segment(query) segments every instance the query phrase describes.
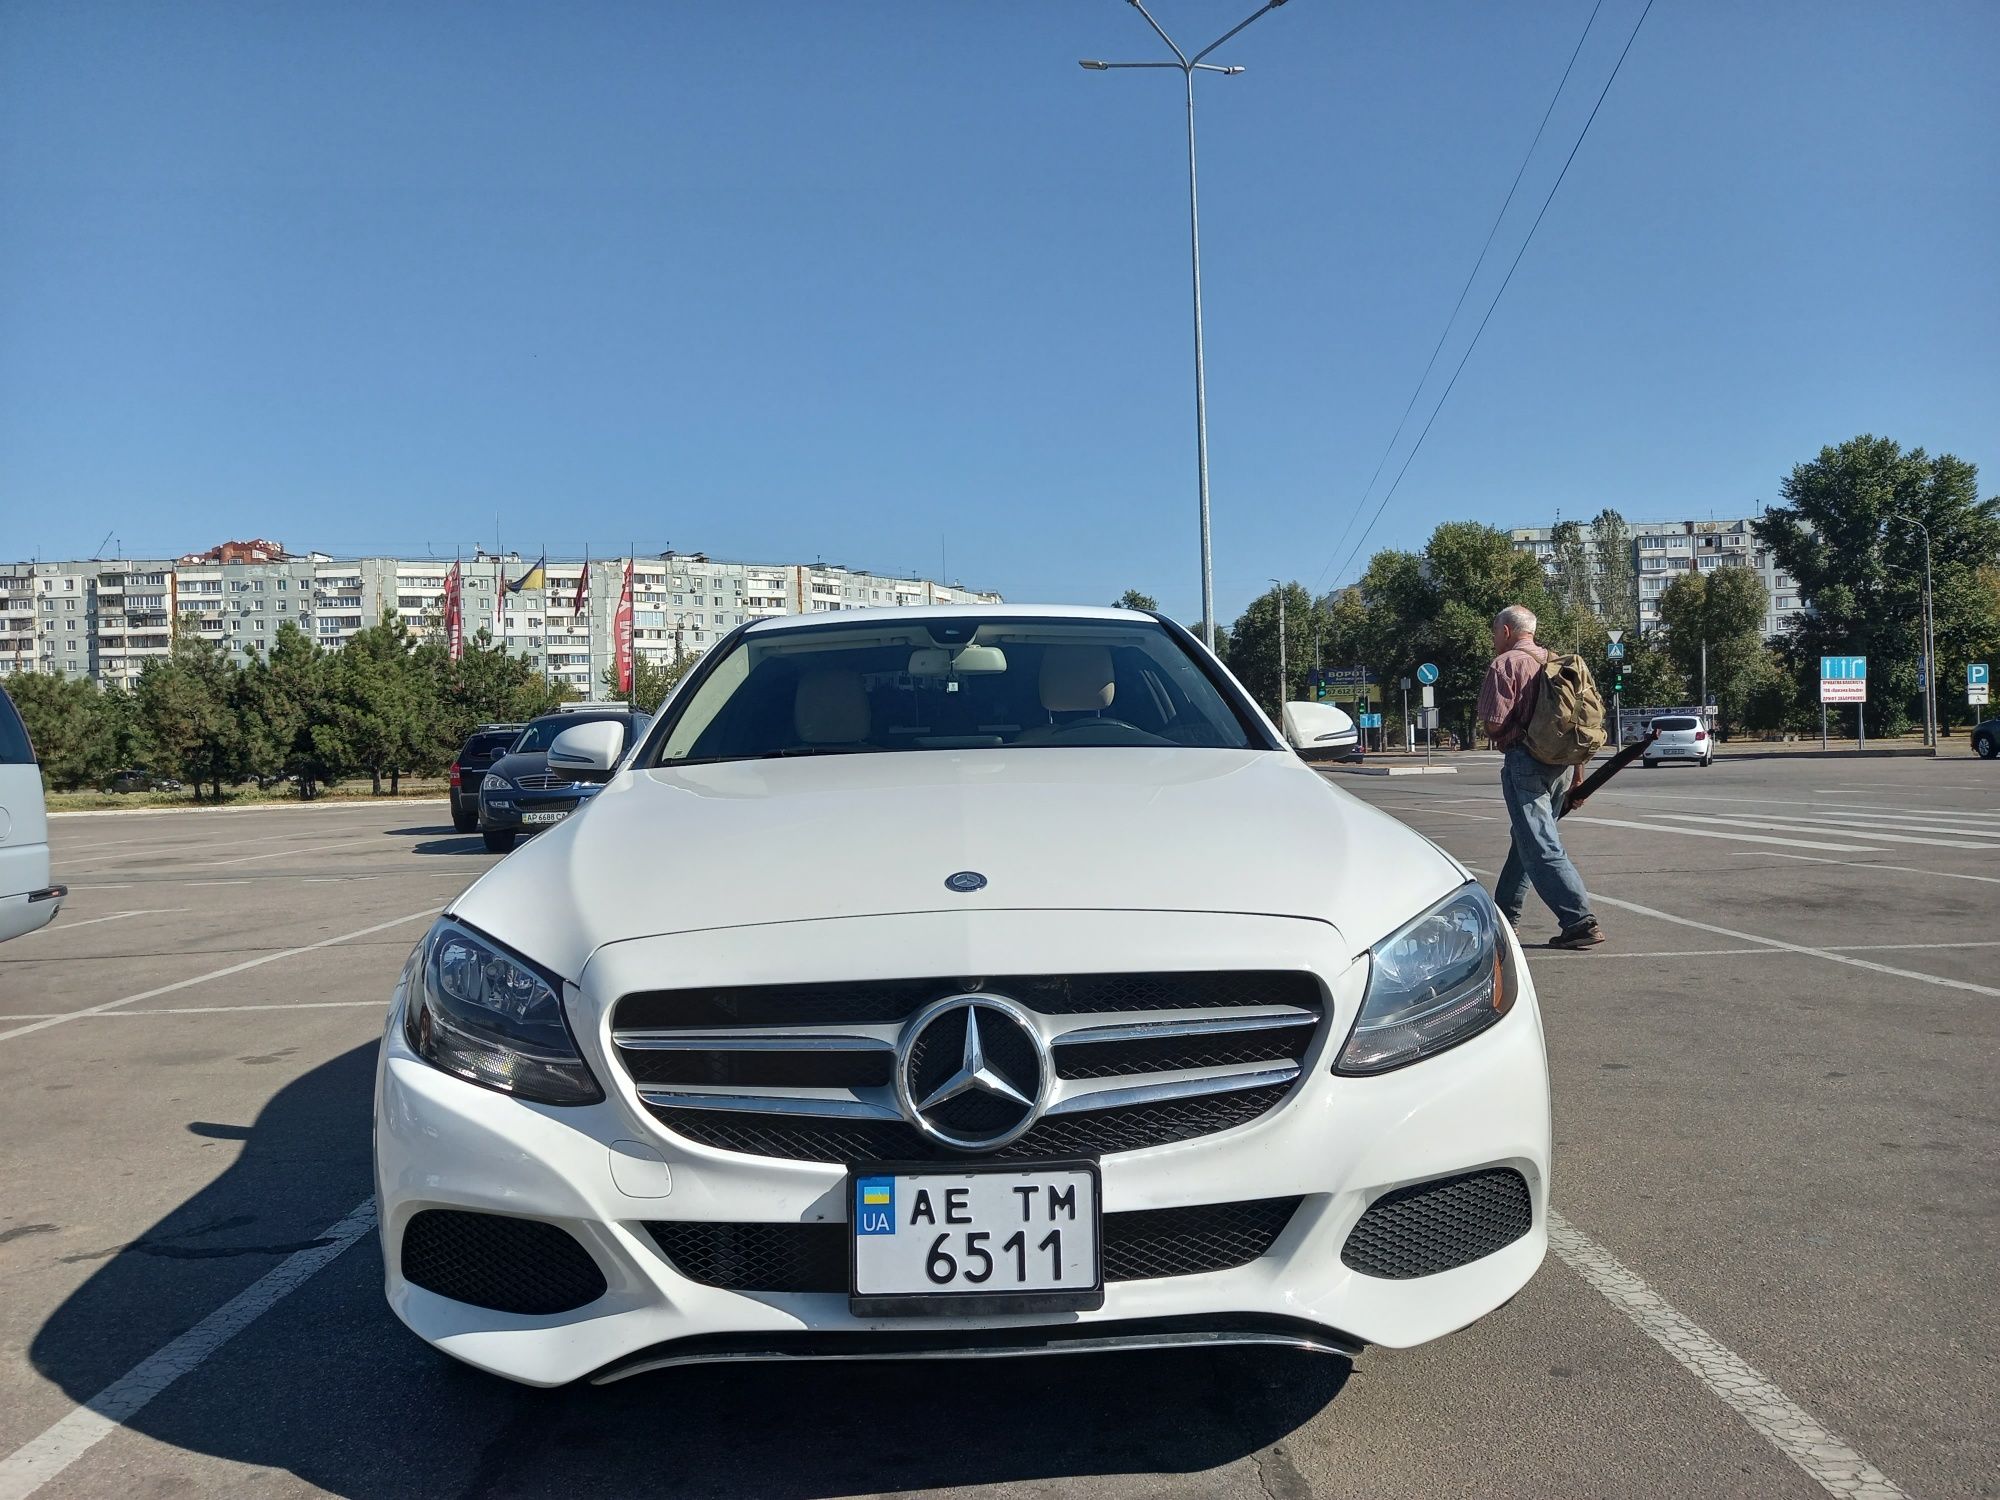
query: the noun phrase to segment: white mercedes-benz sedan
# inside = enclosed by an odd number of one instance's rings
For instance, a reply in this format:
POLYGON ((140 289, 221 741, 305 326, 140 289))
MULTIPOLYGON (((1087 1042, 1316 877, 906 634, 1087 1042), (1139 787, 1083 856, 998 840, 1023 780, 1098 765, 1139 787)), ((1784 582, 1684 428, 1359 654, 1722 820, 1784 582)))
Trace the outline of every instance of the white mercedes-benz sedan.
POLYGON ((1405 826, 1336 789, 1297 756, 1227 671, 1177 624, 1124 610, 994 607, 879 610, 761 620, 726 636, 677 689, 635 747, 596 724, 568 731, 551 749, 572 774, 608 782, 578 814, 501 862, 452 904, 407 960, 380 1053, 374 1137, 389 1304, 426 1341, 481 1369, 540 1386, 704 1360, 992 1355, 1216 1343, 1278 1344, 1352 1354, 1368 1343, 1403 1347, 1458 1329, 1511 1299, 1545 1256, 1551 1123, 1543 1039, 1531 979, 1509 928, 1463 866, 1405 826))

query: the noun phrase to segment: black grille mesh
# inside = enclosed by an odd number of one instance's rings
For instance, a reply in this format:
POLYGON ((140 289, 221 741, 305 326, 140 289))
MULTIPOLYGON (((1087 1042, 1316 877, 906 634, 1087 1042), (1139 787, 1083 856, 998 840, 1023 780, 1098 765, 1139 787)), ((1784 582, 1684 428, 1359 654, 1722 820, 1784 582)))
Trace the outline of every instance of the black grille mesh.
MULTIPOLYGON (((686 1140, 722 1149, 790 1159, 840 1163, 870 1160, 966 1160, 966 1154, 937 1144, 903 1122, 826 1119, 649 1106, 663 1125, 686 1140)), ((1195 1138, 1250 1122, 1281 1100, 1291 1085, 1279 1084, 1227 1093, 1042 1118, 1023 1138, 997 1151, 978 1154, 981 1160, 1028 1160, 1081 1155, 1106 1155, 1195 1138)))
POLYGON ((994 991, 1046 1015, 1285 1004, 1320 1010, 1321 996, 1317 981, 1308 973, 1296 971, 1197 971, 1172 973, 999 976, 701 988, 633 993, 619 1000, 614 1012, 614 1028, 709 1028, 831 1023, 872 1024, 902 1022, 930 1001, 973 990, 994 991))
POLYGON ((1290 1027, 1207 1037, 1167 1037, 1060 1045, 1053 1050, 1058 1076, 1067 1079, 1086 1079, 1219 1066, 1303 1059, 1310 1048, 1315 1018, 1290 1027))
POLYGON ((401 1254, 402 1275, 410 1284, 454 1300, 503 1312, 527 1315, 551 1315, 581 1308, 604 1294, 608 1286, 597 1264, 579 1242, 563 1228, 542 1221, 456 1210, 423 1210, 412 1216, 404 1231, 401 1254))
MULTIPOLYGON (((848 1287, 846 1224, 647 1222, 645 1228, 674 1267, 693 1281, 734 1291, 843 1293, 848 1287)), ((1127 1281, 1212 1272, 1242 1266, 1268 1252, 1303 1200, 1293 1197, 1105 1215, 1103 1223, 1103 1268, 1107 1281, 1127 1281)))
POLYGON ((625 1048, 619 1053, 634 1082, 642 1086, 691 1084, 724 1086, 801 1087, 851 1087, 886 1086, 891 1082, 892 1056, 889 1052, 813 1050, 803 1044, 799 1050, 738 1052, 625 1048))
POLYGON ((1387 1279, 1408 1279, 1440 1273, 1489 1255, 1527 1234, 1532 1224, 1532 1202, 1527 1182, 1517 1170, 1502 1168, 1463 1174, 1395 1189, 1375 1200, 1352 1229, 1340 1255, 1344 1264, 1364 1274, 1387 1279))

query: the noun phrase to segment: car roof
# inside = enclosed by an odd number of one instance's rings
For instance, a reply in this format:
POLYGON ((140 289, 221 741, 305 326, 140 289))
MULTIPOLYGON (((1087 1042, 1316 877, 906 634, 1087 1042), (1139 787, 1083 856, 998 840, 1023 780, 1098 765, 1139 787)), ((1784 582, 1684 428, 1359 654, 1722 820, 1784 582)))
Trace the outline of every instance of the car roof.
POLYGON ((889 606, 765 618, 748 625, 746 634, 760 635, 783 631, 822 629, 835 625, 910 622, 990 617, 996 622, 1027 620, 1101 620, 1128 624, 1153 623, 1153 616, 1144 612, 1108 607, 1057 605, 971 604, 961 605, 889 606))

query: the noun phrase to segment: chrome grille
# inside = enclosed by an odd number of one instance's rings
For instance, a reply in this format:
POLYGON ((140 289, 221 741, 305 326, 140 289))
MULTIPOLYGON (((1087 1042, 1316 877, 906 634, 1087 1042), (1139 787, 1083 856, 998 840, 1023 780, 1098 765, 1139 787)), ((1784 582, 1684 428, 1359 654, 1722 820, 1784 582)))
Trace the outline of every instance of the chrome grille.
POLYGON ((573 779, 566 776, 544 772, 524 774, 513 778, 517 787, 526 790, 558 790, 571 788, 577 784, 573 779))
POLYGON ((964 1159, 965 1154, 938 1144, 904 1120, 891 1079, 898 1044, 908 1020, 934 1000, 973 991, 1007 997, 1028 1012, 1050 1048, 1055 1078, 1045 1110, 1023 1137, 985 1156, 1008 1160, 1111 1154, 1203 1136, 1256 1120, 1288 1094, 1308 1059, 1325 1011, 1321 986, 1311 974, 1293 971, 1208 971, 1189 973, 993 977, 691 989, 628 994, 613 1008, 613 1046, 646 1108, 668 1129, 696 1143, 752 1154, 813 1161, 964 1159))

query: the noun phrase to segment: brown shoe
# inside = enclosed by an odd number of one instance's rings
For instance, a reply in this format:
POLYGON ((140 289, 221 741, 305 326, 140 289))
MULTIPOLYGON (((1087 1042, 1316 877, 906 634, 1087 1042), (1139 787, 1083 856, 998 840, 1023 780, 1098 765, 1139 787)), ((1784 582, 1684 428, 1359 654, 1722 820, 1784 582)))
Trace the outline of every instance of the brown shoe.
POLYGON ((1605 933, 1594 918, 1561 932, 1558 936, 1550 940, 1548 946, 1555 949, 1577 950, 1597 945, 1605 941, 1605 933))

